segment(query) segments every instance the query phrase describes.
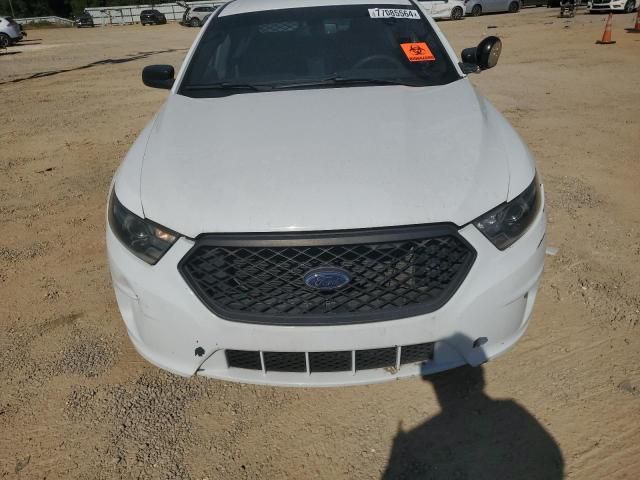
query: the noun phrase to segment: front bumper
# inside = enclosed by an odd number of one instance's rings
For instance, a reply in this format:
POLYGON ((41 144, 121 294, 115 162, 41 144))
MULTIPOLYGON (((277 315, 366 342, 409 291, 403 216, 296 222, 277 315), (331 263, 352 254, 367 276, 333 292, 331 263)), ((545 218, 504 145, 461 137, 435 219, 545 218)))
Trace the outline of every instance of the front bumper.
POLYGON ((625 7, 625 2, 615 2, 617 3, 597 4, 588 4, 588 9, 595 12, 596 11, 602 12, 611 11, 624 11, 625 7))
POLYGON ((187 376, 197 374, 221 379, 253 383, 300 386, 330 386, 381 382, 414 375, 433 373, 466 364, 478 365, 505 352, 525 333, 543 271, 546 219, 543 207, 532 226, 522 238, 503 252, 499 251, 474 226, 467 225, 459 233, 475 247, 478 256, 466 279, 447 304, 433 313, 395 320, 336 326, 283 326, 240 323, 221 319, 206 308, 189 288, 178 271, 177 264, 193 245, 193 240, 180 238, 155 266, 150 266, 131 254, 117 239, 107 225, 107 249, 116 298, 130 337, 138 352, 151 363, 177 374, 187 376), (404 365, 397 369, 384 368, 351 372, 294 373, 228 368, 224 349, 287 352, 314 352, 371 349, 434 342, 434 355, 431 361, 404 365), (486 343, 474 346, 474 340, 485 337, 486 343))

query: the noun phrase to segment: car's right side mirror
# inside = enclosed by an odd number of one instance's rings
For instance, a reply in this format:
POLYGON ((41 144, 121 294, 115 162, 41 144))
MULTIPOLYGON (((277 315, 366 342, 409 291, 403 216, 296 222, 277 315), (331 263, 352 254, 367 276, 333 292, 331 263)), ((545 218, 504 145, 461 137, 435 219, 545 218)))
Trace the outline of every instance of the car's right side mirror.
POLYGON ((483 70, 493 68, 497 63, 501 53, 502 43, 498 37, 490 36, 481 41, 477 47, 463 49, 461 55, 462 61, 460 65, 464 73, 478 73, 483 70))
POLYGON ((150 65, 143 68, 142 79, 144 85, 154 88, 171 89, 174 82, 174 67, 170 65, 150 65))

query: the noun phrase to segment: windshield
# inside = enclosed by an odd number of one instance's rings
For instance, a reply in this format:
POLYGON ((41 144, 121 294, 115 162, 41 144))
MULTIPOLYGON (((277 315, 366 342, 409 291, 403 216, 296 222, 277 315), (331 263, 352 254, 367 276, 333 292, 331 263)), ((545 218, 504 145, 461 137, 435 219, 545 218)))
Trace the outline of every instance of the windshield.
POLYGON ((263 11, 217 17, 207 28, 192 58, 179 91, 183 95, 203 97, 267 90, 295 88, 320 88, 366 84, 398 84, 414 86, 442 85, 460 78, 434 31, 415 6, 394 6, 364 5, 310 7, 263 11))

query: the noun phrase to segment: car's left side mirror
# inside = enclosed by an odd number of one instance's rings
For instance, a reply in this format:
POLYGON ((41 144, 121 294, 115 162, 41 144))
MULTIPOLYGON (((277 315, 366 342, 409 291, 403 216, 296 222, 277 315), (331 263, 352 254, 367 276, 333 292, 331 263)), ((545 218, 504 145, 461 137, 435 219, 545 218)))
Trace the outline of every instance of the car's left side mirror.
POLYGON ((144 67, 142 74, 142 80, 145 85, 153 88, 170 89, 172 88, 174 81, 174 67, 171 65, 152 65, 144 67))
POLYGON ((478 73, 483 70, 493 68, 498 62, 499 57, 501 53, 502 43, 498 37, 490 36, 481 41, 477 47, 469 48, 462 50, 461 55, 462 61, 460 65, 464 73, 478 73))

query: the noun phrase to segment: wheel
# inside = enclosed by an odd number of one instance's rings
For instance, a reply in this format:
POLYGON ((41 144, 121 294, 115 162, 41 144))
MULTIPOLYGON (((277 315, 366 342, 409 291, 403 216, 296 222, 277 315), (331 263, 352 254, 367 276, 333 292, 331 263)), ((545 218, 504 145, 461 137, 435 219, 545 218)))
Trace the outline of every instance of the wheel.
POLYGON ((457 6, 452 9, 451 15, 451 19, 454 20, 459 20, 463 18, 464 14, 463 10, 461 7, 457 6))
POLYGON ((471 11, 471 15, 475 17, 480 16, 482 12, 482 7, 479 5, 474 5, 474 6, 471 11))
POLYGON ((516 13, 519 11, 520 7, 520 6, 519 2, 514 1, 509 4, 508 9, 509 13, 516 13))
POLYGON ((635 9, 635 1, 632 0, 628 0, 625 5, 624 10, 625 13, 632 13, 635 9))
POLYGON ((7 34, 3 33, 0 33, 0 48, 7 48, 10 44, 10 38, 7 34))
POLYGON ((189 20, 189 25, 192 27, 200 27, 200 20, 197 18, 194 17, 189 20))

